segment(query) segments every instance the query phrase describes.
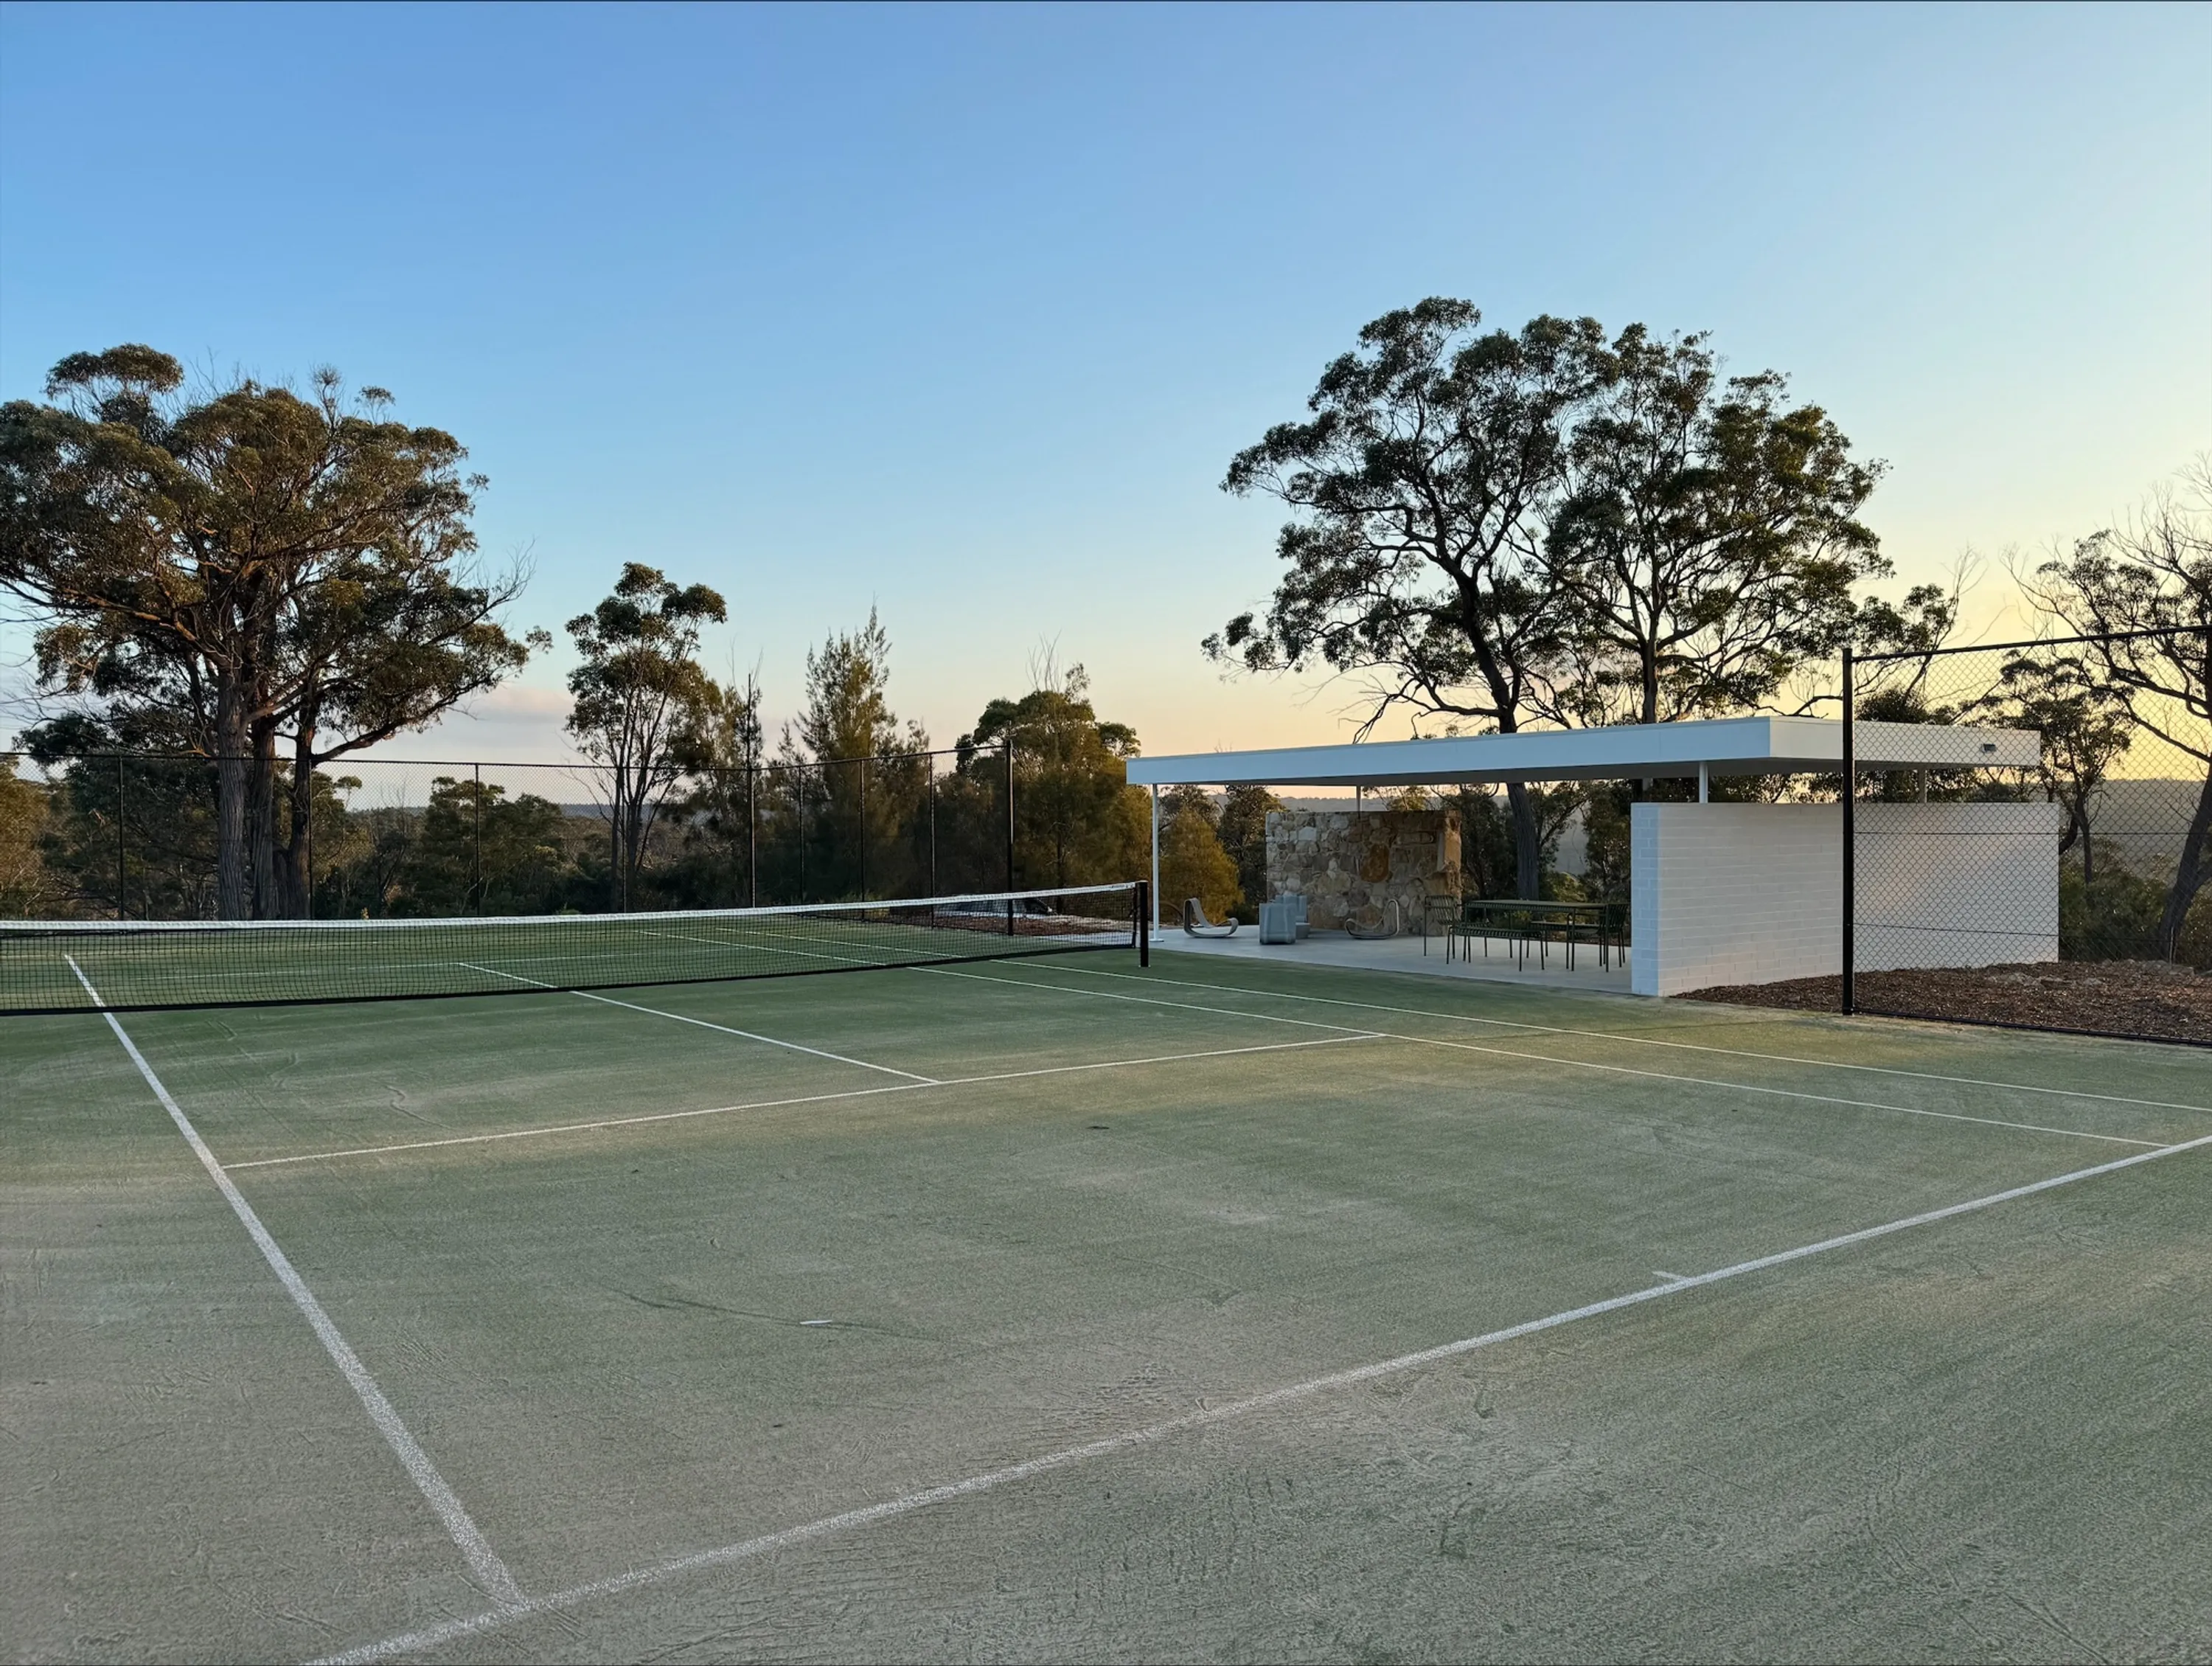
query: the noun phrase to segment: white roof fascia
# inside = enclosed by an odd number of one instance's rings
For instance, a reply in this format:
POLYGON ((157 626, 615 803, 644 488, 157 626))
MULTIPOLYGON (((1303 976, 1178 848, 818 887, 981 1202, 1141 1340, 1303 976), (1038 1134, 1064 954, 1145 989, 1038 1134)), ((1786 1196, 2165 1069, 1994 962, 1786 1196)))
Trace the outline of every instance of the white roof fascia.
MULTIPOLYGON (((1717 775, 1831 772, 1842 762, 1842 724, 1837 720, 1756 716, 1673 723, 1145 757, 1129 760, 1127 780, 1136 785, 1389 786, 1447 781, 1694 777, 1701 763, 1717 775)), ((2032 766, 2040 759, 2039 736, 2029 731, 1955 726, 1860 722, 1856 727, 1858 763, 1864 769, 1898 767, 2032 766)))

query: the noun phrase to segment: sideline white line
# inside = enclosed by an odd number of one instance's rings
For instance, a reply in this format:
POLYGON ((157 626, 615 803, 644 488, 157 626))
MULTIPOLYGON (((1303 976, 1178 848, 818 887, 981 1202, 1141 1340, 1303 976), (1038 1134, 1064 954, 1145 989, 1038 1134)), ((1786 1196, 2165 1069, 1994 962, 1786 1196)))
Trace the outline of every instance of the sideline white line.
POLYGON ((1720 1055, 1898 1076, 1905 1078, 2147 1108, 2181 1110, 2212 1116, 2212 1106, 2150 1099, 2088 1091, 1972 1078, 1893 1067, 1881 1067, 1839 1060, 1779 1055, 1650 1037, 1493 1018, 1462 1012, 1434 1011, 1264 988, 1165 977, 1158 974, 1115 974, 1089 967, 1060 964, 1054 969, 1091 976, 1170 984, 1181 987, 1443 1019, 1540 1033, 1608 1040, 1630 1044, 1710 1053, 1720 1055))
MULTIPOLYGON (((1380 1038, 1664 1082, 1855 1108, 2158 1149, 2160 1141, 1844 1097, 1839 1096, 1689 1076, 1422 1036, 1379 1031, 1370 1032, 1380 1038)), ((1292 1024, 1312 1023, 1263 1013, 1237 1012, 1159 998, 1127 995, 1054 984, 1031 978, 992 977, 968 973, 952 975, 1080 998, 1114 1000, 1292 1024)))
POLYGON ((590 991, 561 991, 555 986, 519 975, 471 963, 455 962, 471 970, 530 984, 553 993, 567 993, 580 998, 647 1015, 659 1017, 835 1061, 902 1078, 919 1084, 938 1085, 936 1079, 840 1055, 799 1043, 616 999, 590 991))
POLYGON ((1052 1067, 930 1081, 921 1081, 732 1104, 363 1147, 312 1152, 229 1163, 225 1166, 233 1171, 626 1127, 898 1093, 1061 1074, 1218 1058, 1340 1044, 1382 1037, 1361 1033, 1292 1042, 1052 1067))
POLYGON ((1111 1000, 1306 1028, 1382 1035, 1386 1032, 1364 1031, 1362 1026, 1296 1018, 1238 1009, 1225 1009, 1155 997, 1122 994, 1037 982, 1030 979, 1001 977, 939 967, 921 966, 908 969, 921 973, 976 981, 1008 987, 1042 989, 1073 996, 1111 1000))
POLYGON ((313 1666, 360 1666, 506 1627, 521 1620, 572 1608, 689 1574, 727 1566, 1103 1457, 1150 1445, 1176 1435, 1285 1406, 1328 1392, 1398 1374, 1557 1328, 1860 1244, 2210 1145, 2209 1134, 1898 1219, 1588 1304, 1547 1316, 1212 1407, 816 1521, 569 1588, 513 1608, 428 1627, 323 1657, 313 1666))
POLYGON ((64 957, 142 1076, 172 1120, 361 1402, 368 1415, 441 1521, 499 1613, 520 1612, 526 1605, 522 1591, 326 1312, 155 1073, 72 957, 64 957))

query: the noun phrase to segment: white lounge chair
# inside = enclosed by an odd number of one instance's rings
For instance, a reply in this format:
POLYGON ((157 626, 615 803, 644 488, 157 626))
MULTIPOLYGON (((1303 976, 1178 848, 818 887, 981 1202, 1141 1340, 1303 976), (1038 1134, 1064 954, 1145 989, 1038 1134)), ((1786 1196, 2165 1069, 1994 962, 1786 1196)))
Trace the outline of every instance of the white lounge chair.
POLYGON ((1183 907, 1183 928, 1187 934, 1195 937, 1213 938, 1227 938, 1234 936, 1239 923, 1234 920, 1218 925, 1207 920, 1199 898, 1187 898, 1183 907))

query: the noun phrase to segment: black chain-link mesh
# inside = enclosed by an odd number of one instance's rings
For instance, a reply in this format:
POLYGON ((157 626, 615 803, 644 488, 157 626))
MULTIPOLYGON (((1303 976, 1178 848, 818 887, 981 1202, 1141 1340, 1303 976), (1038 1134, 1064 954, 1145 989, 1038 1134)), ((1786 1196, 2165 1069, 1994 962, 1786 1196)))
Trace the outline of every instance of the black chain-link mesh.
POLYGON ((2194 630, 2075 639, 1856 662, 1851 702, 1856 720, 2029 730, 2039 737, 2041 762, 2033 767, 1862 770, 1856 778, 1851 1000, 1859 1012, 2212 1042, 2212 714, 2206 702, 2212 635, 2194 630))

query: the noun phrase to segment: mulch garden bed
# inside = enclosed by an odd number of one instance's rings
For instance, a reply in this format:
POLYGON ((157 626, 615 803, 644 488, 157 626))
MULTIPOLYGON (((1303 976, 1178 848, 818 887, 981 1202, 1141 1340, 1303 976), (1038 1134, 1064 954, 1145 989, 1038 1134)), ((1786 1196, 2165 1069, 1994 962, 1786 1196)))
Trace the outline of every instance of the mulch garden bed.
MULTIPOLYGON (((1922 970, 1858 973, 1854 979, 1856 1006, 1868 1013, 2212 1043, 2212 976, 2164 961, 2028 963, 1967 970, 1922 970)), ((1689 992, 1680 999, 1832 1012, 1839 1008, 1840 977, 1829 976, 1759 985, 1714 987, 1689 992)))

